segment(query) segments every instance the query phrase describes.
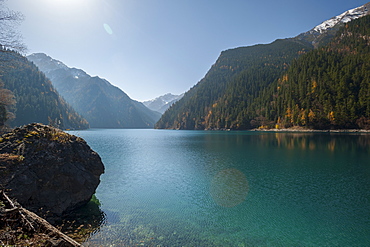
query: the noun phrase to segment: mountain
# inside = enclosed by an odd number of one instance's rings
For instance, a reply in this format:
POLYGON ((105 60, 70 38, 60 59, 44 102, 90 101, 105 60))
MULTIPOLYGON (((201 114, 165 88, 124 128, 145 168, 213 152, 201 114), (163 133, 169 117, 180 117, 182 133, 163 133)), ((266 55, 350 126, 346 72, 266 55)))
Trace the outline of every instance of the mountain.
POLYGON ((343 13, 330 19, 325 21, 313 28, 307 32, 301 34, 293 39, 303 40, 310 43, 316 48, 320 46, 328 44, 331 38, 333 38, 340 27, 347 23, 351 21, 367 15, 370 13, 370 2, 359 7, 346 11, 343 13))
POLYGON ((50 57, 42 53, 37 53, 28 56, 27 58, 39 67, 52 82, 54 86, 65 99, 70 104, 82 115, 88 120, 92 128, 152 128, 156 122, 160 117, 160 113, 150 110, 143 104, 137 101, 133 100, 119 88, 114 86, 104 79, 97 77, 92 77, 82 70, 74 68, 70 68, 61 62, 50 57))
POLYGON ((15 118, 9 123, 12 127, 24 125, 36 122, 40 123, 56 125, 63 129, 85 129, 89 127, 88 122, 75 112, 75 110, 68 104, 64 100, 55 89, 48 78, 32 63, 27 60, 27 58, 15 52, 7 50, 0 50, 0 69, 1 77, 0 81, 3 83, 5 88, 13 92, 16 102, 15 108, 10 110, 15 113, 15 118))
POLYGON ((256 126, 276 124, 283 127, 300 126, 318 129, 344 129, 353 128, 370 129, 370 15, 352 21, 343 26, 329 43, 302 56, 292 64, 286 73, 277 80, 254 101, 254 110, 263 112, 256 126))
POLYGON ((162 114, 173 104, 182 98, 184 94, 178 95, 174 95, 169 93, 164 95, 163 95, 151 100, 146 101, 142 102, 145 106, 154 111, 160 112, 162 114))
POLYGON ((270 44, 236 48, 223 51, 216 62, 207 73, 205 77, 186 93, 183 98, 174 104, 165 112, 157 123, 155 128, 184 129, 249 129, 259 127, 280 127, 303 126, 315 128, 366 128, 369 117, 365 105, 369 100, 368 82, 360 78, 367 78, 366 67, 368 60, 366 52, 362 58, 354 56, 366 51, 358 47, 368 46, 366 23, 359 22, 365 18, 369 4, 349 11, 329 22, 336 25, 324 24, 296 37, 276 41, 270 44), (354 34, 346 33, 346 28, 352 28, 357 23, 361 23, 361 30, 354 34), (306 59, 302 66, 298 66, 300 59, 306 59), (344 24, 339 24, 349 19, 355 20, 344 24), (331 50, 332 54, 327 56, 326 52, 331 50), (345 55, 336 57, 335 53, 345 55), (338 44, 330 43, 331 39, 338 44), (357 44, 355 49, 350 45, 357 44), (341 82, 340 87, 335 83, 341 82), (343 35, 347 39, 340 39, 343 35), (334 108, 334 101, 338 106, 334 108), (310 103, 316 104, 314 108, 310 103), (329 82, 336 86, 331 86, 329 82))
POLYGON ((336 26, 337 26, 341 23, 347 23, 355 19, 357 19, 366 15, 368 15, 369 11, 370 3, 368 3, 364 5, 347 11, 343 13, 324 22, 314 28, 311 32, 316 32, 323 33, 330 29, 332 29, 336 26))
POLYGON ((171 106, 162 116, 156 125, 157 128, 190 129, 213 129, 236 128, 241 129, 248 128, 248 121, 244 117, 245 113, 244 111, 246 104, 258 95, 259 91, 271 83, 287 69, 289 63, 300 55, 307 52, 312 48, 309 45, 292 40, 278 40, 270 44, 236 48, 222 52, 218 59, 208 72, 205 77, 186 93, 183 98, 171 106))

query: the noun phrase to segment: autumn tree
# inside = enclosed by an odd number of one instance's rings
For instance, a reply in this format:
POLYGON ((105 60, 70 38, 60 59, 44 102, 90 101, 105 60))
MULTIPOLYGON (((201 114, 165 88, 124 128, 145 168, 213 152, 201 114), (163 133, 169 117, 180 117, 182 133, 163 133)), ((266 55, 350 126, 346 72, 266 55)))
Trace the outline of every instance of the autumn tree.
POLYGON ((14 118, 14 114, 7 109, 16 103, 14 95, 10 90, 3 88, 3 83, 0 83, 0 127, 3 127, 8 119, 10 119, 14 118))

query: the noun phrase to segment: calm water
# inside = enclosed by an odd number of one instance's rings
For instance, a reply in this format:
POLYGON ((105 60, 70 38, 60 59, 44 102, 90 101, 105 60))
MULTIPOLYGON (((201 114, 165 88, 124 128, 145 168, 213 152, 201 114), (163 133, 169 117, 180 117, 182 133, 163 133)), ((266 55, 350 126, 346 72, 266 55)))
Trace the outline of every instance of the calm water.
POLYGON ((370 246, 370 135, 339 134, 229 132, 150 130, 86 130, 72 133, 83 137, 93 149, 99 153, 106 167, 96 194, 105 216, 104 222, 86 242, 85 246, 287 246, 370 246))

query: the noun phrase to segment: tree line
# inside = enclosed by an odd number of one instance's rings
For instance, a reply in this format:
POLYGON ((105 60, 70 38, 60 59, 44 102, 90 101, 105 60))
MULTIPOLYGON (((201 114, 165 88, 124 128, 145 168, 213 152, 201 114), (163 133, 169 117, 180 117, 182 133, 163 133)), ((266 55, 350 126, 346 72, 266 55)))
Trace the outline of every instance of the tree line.
POLYGON ((341 28, 329 43, 313 50, 313 46, 294 39, 278 40, 270 44, 239 48, 223 52, 207 74, 200 82, 186 93, 183 98, 166 111, 155 127, 159 128, 190 129, 239 129, 264 128, 283 128, 295 126, 318 129, 339 128, 370 128, 370 79, 369 75, 370 55, 369 51, 370 37, 370 17, 366 16, 348 23, 341 28))
POLYGON ((4 125, 6 121, 11 126, 19 126, 35 122, 50 124, 52 123, 58 127, 65 129, 79 129, 88 128, 88 122, 75 112, 73 108, 67 104, 54 88, 48 78, 32 63, 19 53, 6 49, 0 49, 0 74, 1 72, 0 83, 4 86, 0 91, 0 125, 4 125), (2 97, 1 92, 5 92, 6 97, 2 97))

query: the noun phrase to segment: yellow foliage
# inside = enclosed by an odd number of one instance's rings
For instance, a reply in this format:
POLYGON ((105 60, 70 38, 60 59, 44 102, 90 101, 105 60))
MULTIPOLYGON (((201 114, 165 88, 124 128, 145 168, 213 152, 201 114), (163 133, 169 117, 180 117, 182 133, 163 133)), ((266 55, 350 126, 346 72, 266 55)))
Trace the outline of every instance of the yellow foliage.
POLYGON ((333 111, 331 111, 330 113, 329 111, 328 117, 331 122, 335 121, 335 116, 333 111))
POLYGON ((306 121, 305 110, 302 108, 300 112, 300 119, 302 124, 305 125, 306 125, 306 121))
POLYGON ((314 93, 315 91, 315 89, 318 85, 316 80, 312 80, 311 93, 314 93))
POLYGON ((315 119, 315 113, 310 109, 308 116, 309 120, 311 121, 315 119))
POLYGON ((286 118, 290 119, 290 120, 293 124, 293 113, 290 107, 289 106, 286 112, 286 118))
POLYGON ((283 75, 282 80, 282 82, 287 82, 288 80, 288 74, 284 74, 286 75, 283 75))

